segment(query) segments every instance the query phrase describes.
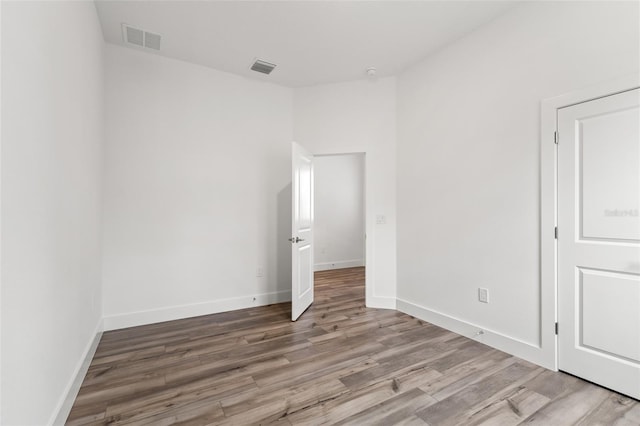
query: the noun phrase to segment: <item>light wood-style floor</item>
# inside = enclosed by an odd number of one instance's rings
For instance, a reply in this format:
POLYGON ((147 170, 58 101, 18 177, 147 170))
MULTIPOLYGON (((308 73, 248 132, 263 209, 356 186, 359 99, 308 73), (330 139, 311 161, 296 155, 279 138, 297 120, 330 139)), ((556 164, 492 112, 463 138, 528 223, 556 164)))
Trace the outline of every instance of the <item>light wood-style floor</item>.
POLYGON ((259 424, 454 425, 640 425, 640 403, 566 374, 552 372, 484 345, 396 311, 364 308, 364 268, 317 272, 315 303, 296 323, 290 322, 290 304, 280 304, 108 332, 104 334, 68 420, 69 425, 106 424, 194 425, 213 424, 259 424))

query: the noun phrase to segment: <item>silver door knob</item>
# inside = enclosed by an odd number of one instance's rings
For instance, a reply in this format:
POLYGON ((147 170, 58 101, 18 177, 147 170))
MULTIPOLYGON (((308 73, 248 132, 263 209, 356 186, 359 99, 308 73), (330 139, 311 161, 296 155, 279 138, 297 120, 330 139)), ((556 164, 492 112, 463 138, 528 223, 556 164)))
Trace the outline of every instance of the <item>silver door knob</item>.
POLYGON ((302 241, 306 241, 305 240, 298 237, 291 237, 293 238, 289 238, 288 240, 293 243, 297 243, 302 241))

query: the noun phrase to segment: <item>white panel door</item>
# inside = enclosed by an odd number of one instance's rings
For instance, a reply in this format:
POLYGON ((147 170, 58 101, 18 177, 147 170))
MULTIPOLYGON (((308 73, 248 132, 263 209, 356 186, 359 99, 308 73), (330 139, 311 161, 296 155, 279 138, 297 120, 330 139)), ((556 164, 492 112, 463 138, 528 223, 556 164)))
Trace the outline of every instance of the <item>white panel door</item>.
POLYGON ((636 398, 640 398, 640 110, 640 90, 636 89, 567 107, 558 110, 558 326, 559 369, 636 398))
POLYGON ((313 156, 302 147, 294 142, 292 146, 292 235, 290 239, 292 246, 292 320, 294 321, 312 304, 314 295, 313 254, 314 193, 314 177, 313 156))

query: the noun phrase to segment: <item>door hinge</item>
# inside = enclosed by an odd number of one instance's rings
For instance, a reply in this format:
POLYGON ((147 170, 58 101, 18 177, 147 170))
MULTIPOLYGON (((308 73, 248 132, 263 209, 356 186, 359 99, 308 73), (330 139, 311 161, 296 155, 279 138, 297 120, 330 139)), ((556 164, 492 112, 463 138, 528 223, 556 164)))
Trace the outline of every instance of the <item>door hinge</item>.
POLYGON ((554 144, 556 144, 556 146, 559 142, 558 132, 556 131, 554 131, 554 144))
POLYGON ((557 239, 558 239, 558 227, 555 227, 554 230, 554 238, 557 239))
POLYGON ((555 325, 555 334, 558 335, 558 322, 556 322, 555 325))

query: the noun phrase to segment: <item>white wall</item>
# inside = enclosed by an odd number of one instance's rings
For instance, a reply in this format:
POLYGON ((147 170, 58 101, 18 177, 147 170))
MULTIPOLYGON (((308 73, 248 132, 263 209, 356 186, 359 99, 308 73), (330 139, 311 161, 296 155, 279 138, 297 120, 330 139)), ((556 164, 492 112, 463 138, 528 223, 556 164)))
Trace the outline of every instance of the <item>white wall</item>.
POLYGON ((109 329, 240 308, 290 299, 290 252, 291 190, 292 90, 240 77, 187 63, 112 45, 106 45, 106 123, 103 275, 105 328, 109 329), (263 268, 264 277, 256 277, 257 268, 263 268))
POLYGON ((316 156, 314 160, 315 202, 314 231, 314 256, 315 270, 326 270, 360 266, 364 266, 365 244, 364 235, 365 231, 364 214, 364 154, 347 154, 342 155, 316 156))
POLYGON ((639 64, 638 3, 589 2, 540 2, 520 6, 408 70, 398 77, 398 308, 473 335, 478 328, 484 328, 486 342, 541 363, 547 359, 540 349, 540 208, 539 137, 541 100, 635 71, 639 64), (490 304, 477 302, 477 287, 487 287, 490 292, 490 304))
POLYGON ((2 291, 2 381, 2 425, 41 425, 53 422, 58 413, 65 417, 63 403, 72 386, 86 354, 90 351, 101 321, 100 267, 101 157, 103 126, 103 93, 102 36, 94 5, 90 2, 2 2, 2 171, 1 197, 2 291))
POLYGON ((368 306, 388 308, 395 308, 396 284, 396 159, 396 131, 395 78, 386 78, 373 81, 364 80, 296 89, 294 93, 294 140, 315 154, 327 154, 365 152, 366 244, 366 297, 368 306), (386 224, 376 224, 376 215, 385 215, 386 224))

